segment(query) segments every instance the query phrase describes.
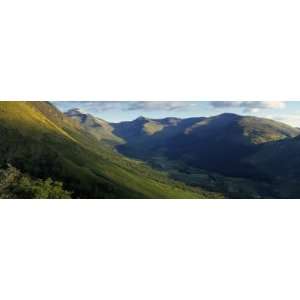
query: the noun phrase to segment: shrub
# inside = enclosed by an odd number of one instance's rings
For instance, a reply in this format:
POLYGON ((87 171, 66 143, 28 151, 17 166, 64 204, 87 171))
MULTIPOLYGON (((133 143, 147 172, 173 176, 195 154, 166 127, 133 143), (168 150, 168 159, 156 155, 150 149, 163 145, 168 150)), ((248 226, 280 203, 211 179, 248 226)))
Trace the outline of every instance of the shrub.
POLYGON ((23 174, 18 170, 9 164, 6 169, 0 169, 0 198, 33 199, 66 199, 71 198, 72 193, 63 189, 63 183, 56 181, 54 181, 50 178, 45 180, 39 179, 34 179, 27 175, 23 174))

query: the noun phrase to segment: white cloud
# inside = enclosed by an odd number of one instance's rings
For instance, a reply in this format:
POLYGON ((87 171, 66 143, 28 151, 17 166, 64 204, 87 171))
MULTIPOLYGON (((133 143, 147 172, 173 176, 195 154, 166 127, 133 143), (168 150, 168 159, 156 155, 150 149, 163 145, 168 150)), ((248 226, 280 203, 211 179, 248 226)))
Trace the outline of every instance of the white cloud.
POLYGON ((242 108, 244 113, 249 113, 247 112, 254 113, 261 111, 259 110, 270 109, 280 109, 285 107, 286 103, 283 101, 211 101, 210 104, 215 108, 242 108))
POLYGON ((289 114, 283 114, 285 115, 276 116, 272 116, 272 119, 282 122, 295 127, 300 127, 300 114, 293 114, 287 115, 289 114))
POLYGON ((196 104, 196 102, 186 101, 136 101, 132 102, 128 102, 127 110, 135 110, 152 111, 159 110, 170 111, 177 110, 185 108, 192 106, 196 104))
POLYGON ((186 101, 70 101, 68 102, 53 102, 57 105, 63 109, 66 107, 70 108, 70 107, 79 107, 85 110, 92 112, 97 113, 114 110, 123 111, 173 111, 175 110, 186 109, 193 106, 200 102, 186 101))

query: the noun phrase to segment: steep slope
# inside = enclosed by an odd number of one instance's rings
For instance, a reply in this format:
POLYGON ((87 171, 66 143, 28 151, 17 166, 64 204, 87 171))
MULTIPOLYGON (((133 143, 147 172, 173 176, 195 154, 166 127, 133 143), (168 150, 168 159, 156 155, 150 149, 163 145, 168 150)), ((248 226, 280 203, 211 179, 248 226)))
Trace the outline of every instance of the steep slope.
POLYGON ((84 112, 79 109, 75 108, 65 112, 65 116, 77 121, 81 126, 84 130, 88 132, 96 138, 97 140, 102 141, 110 145, 115 145, 124 143, 123 142, 123 140, 119 137, 114 134, 113 133, 113 127, 107 122, 99 118, 95 117, 90 114, 84 112))
POLYGON ((9 163, 34 177, 43 178, 51 177, 52 179, 62 181, 68 190, 73 191, 76 197, 89 198, 191 198, 212 197, 217 196, 197 189, 191 189, 180 183, 170 180, 162 174, 153 170, 141 163, 127 159, 99 145, 98 141, 75 121, 65 116, 49 103, 45 102, 0 102, 0 166, 9 163))
POLYGON ((285 198, 299 198, 300 192, 300 138, 299 136, 292 139, 277 141, 264 144, 258 152, 248 158, 248 162, 267 178, 272 184, 277 194, 285 198))

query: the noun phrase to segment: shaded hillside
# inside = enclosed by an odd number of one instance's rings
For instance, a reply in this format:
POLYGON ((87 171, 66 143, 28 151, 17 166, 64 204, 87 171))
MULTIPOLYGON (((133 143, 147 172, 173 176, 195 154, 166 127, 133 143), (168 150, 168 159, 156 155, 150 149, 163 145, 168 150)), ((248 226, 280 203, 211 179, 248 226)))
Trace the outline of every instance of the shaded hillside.
POLYGON ((128 122, 123 122, 111 124, 114 128, 114 134, 122 138, 126 142, 116 147, 120 152, 128 156, 146 160, 150 157, 164 150, 171 140, 180 134, 184 132, 185 129, 202 120, 202 117, 196 118, 181 119, 177 118, 151 119, 143 117, 140 117, 135 120, 128 122))
POLYGON ((192 198, 211 197, 215 196, 199 189, 191 189, 180 183, 169 179, 161 173, 155 171, 141 163, 133 161, 115 153, 100 145, 97 139, 89 133, 77 122, 63 115, 52 105, 46 102, 0 102, 0 167, 10 163, 22 171, 36 178, 46 178, 50 177, 54 180, 62 181, 67 190, 74 191, 74 196, 84 198, 192 198))
POLYGON ((260 172, 266 175, 269 180, 273 182, 274 188, 277 194, 284 198, 299 198, 300 194, 300 137, 294 137, 296 138, 267 143, 256 153, 248 158, 248 162, 256 168, 260 172))
MULTIPOLYGON (((129 156, 138 158, 148 161, 156 168, 167 171, 173 178, 194 186, 201 186, 207 189, 224 193, 226 197, 235 198, 243 197, 250 198, 299 197, 300 193, 299 182, 300 176, 298 165, 300 146, 299 129, 282 123, 267 119, 231 114, 224 114, 208 118, 198 118, 178 119, 174 122, 165 124, 164 120, 151 120, 147 119, 134 121, 136 134, 129 137, 122 132, 123 123, 117 124, 115 132, 128 142, 118 146, 119 151, 129 156), (160 123, 163 128, 153 134, 145 134, 145 124, 150 122, 160 123)), ((131 124, 126 124, 126 129, 130 128, 131 124)))
POLYGON ((271 120, 253 117, 246 117, 233 114, 223 114, 218 116, 207 118, 199 118, 177 119, 172 122, 165 122, 169 119, 155 120, 142 118, 131 122, 123 122, 118 124, 114 124, 115 129, 114 133, 124 139, 127 143, 118 147, 119 151, 129 156, 147 160, 151 160, 163 157, 165 159, 183 162, 189 166, 201 168, 221 173, 232 176, 246 176, 257 175, 256 171, 243 159, 257 152, 263 143, 296 137, 300 132, 299 129, 294 128, 285 124, 271 120), (149 134, 145 129, 150 125, 158 130, 149 134))

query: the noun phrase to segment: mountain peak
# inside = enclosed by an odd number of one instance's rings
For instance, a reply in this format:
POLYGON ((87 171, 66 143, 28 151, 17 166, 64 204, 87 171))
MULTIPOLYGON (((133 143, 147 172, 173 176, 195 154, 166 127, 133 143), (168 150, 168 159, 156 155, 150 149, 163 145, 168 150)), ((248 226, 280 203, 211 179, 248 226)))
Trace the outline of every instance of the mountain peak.
POLYGON ((133 121, 146 121, 150 120, 150 119, 143 116, 140 116, 133 121))
POLYGON ((232 118, 241 117, 237 114, 233 113, 223 113, 217 116, 218 117, 232 118))
POLYGON ((72 108, 65 112, 65 115, 69 116, 80 115, 86 115, 87 113, 82 110, 83 109, 77 108, 72 108))

